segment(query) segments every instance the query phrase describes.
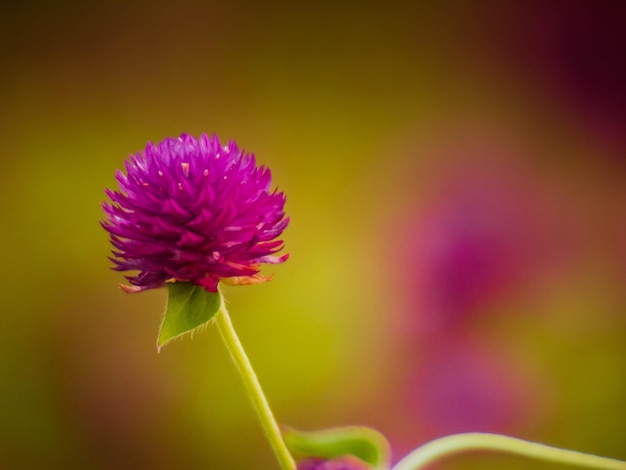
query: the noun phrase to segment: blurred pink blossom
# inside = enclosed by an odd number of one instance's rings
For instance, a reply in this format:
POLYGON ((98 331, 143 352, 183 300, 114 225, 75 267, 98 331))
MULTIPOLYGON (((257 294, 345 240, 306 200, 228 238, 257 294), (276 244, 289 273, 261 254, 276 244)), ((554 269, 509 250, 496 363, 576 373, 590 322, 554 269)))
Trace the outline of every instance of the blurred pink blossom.
POLYGON ((430 192, 422 203, 423 208, 413 216, 413 221, 400 245, 403 251, 396 256, 402 272, 400 293, 406 300, 407 309, 402 330, 411 334, 426 335, 463 327, 475 315, 487 310, 494 303, 507 297, 522 294, 531 287, 539 287, 555 269, 559 268, 568 257, 575 242, 575 236, 567 230, 570 225, 568 211, 563 211, 557 198, 532 173, 506 161, 498 162, 487 159, 473 159, 440 171, 430 192))
POLYGON ((494 346, 487 346, 474 340, 455 338, 440 344, 438 348, 430 348, 420 359, 420 366, 407 378, 406 397, 409 412, 416 420, 416 426, 424 435, 432 437, 461 432, 487 432, 504 433, 523 430, 536 420, 541 401, 537 393, 536 381, 523 366, 494 346))

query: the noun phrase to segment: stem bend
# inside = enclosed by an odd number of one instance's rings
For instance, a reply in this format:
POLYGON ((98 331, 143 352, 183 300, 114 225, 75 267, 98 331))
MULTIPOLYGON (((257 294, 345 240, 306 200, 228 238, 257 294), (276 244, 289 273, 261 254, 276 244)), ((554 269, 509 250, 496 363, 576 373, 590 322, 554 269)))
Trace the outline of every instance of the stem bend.
POLYGON ((451 435, 436 439, 419 447, 394 466, 392 470, 416 470, 424 468, 429 464, 441 459, 460 453, 472 451, 490 451, 516 455, 532 459, 571 465, 572 466, 592 469, 613 470, 626 470, 626 462, 576 451, 563 449, 502 435, 485 433, 466 433, 451 435))

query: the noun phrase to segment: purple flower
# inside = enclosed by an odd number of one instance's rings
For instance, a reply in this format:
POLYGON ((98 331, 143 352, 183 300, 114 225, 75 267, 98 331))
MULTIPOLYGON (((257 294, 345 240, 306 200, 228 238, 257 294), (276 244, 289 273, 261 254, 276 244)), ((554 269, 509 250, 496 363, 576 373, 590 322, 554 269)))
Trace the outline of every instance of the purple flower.
POLYGON ((270 279, 258 274, 262 263, 283 263, 289 255, 272 256, 284 246, 282 240, 275 240, 289 224, 283 209, 286 199, 283 192, 271 191, 271 174, 268 168, 256 166, 254 155, 244 154, 233 140, 223 146, 216 135, 211 138, 204 134, 198 139, 184 133, 178 138, 167 138, 158 144, 148 143, 143 153, 139 152, 126 161, 127 175, 118 170, 116 174, 120 191, 105 190, 111 201, 102 204, 107 217, 101 224, 110 233, 116 271, 140 271, 135 276, 125 276, 133 286, 121 286, 130 293, 163 286, 166 281, 190 282, 216 293, 219 280, 223 279, 235 285, 262 282, 270 279))
POLYGON ((344 456, 331 460, 327 460, 319 458, 309 458, 300 462, 297 467, 297 470, 369 470, 372 468, 355 457, 349 456, 344 456))

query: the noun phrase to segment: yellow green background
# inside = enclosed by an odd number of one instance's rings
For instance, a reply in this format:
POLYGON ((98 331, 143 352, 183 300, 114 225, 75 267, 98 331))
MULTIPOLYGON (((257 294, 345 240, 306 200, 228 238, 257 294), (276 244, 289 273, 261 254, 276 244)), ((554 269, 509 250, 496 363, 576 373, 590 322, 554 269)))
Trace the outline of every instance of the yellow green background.
MULTIPOLYGON (((534 204, 556 207, 544 231, 560 227, 555 244, 574 244, 561 267, 538 282, 520 281, 462 325, 476 341, 524 368, 521 380, 532 389, 528 420, 519 420, 505 432, 534 440, 626 459, 626 297, 626 209, 624 114, 614 111, 624 99, 595 82, 575 87, 560 46, 599 48, 598 71, 621 61, 605 45, 619 46, 623 7, 591 2, 420 2, 30 2, 4 8, 0 21, 0 240, 3 252, 0 349, 0 469, 272 469, 276 467, 243 388, 214 328, 156 351, 156 336, 166 296, 162 289, 130 296, 117 289, 123 276, 110 270, 108 237, 99 225, 104 188, 115 186, 114 173, 129 155, 167 136, 207 133, 234 140, 272 169, 274 182, 286 195, 290 224, 284 235, 289 261, 268 270, 276 275, 269 284, 225 289, 232 317, 279 421, 306 430, 349 424, 369 425, 390 436, 395 458, 431 437, 418 413, 406 413, 404 382, 428 355, 428 342, 408 346, 399 326, 421 314, 412 308, 410 237, 437 198, 436 186, 457 168, 503 167, 543 189, 534 204), (578 24, 589 38, 578 42, 578 24)), ((519 461, 475 456, 451 460, 440 468, 544 468, 519 461)))

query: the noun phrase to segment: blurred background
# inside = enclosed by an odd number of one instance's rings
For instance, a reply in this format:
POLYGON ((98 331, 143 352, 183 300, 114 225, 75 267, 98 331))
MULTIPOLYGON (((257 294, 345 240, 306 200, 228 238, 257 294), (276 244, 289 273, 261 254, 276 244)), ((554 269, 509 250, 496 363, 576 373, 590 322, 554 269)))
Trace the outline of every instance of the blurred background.
MULTIPOLYGON (((3 7, 0 19, 0 202, 3 255, 0 354, 0 469, 277 469, 239 379, 214 328, 156 352, 156 336, 166 296, 162 289, 130 296, 117 289, 124 277, 110 270, 108 237, 99 225, 104 188, 115 186, 114 174, 129 154, 165 137, 205 132, 236 141, 272 169, 275 184, 287 194, 291 223, 284 236, 290 261, 270 268, 276 279, 264 285, 226 289, 231 315, 279 421, 307 431, 351 423, 372 426, 389 437, 395 462, 416 445, 443 434, 473 430, 499 432, 626 460, 626 89, 626 3, 617 1, 391 2, 206 2, 185 0, 171 5, 152 2, 23 2, 3 7)), ((438 468, 558 468, 493 456, 477 455, 452 459, 438 468)))

